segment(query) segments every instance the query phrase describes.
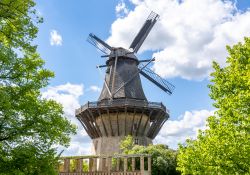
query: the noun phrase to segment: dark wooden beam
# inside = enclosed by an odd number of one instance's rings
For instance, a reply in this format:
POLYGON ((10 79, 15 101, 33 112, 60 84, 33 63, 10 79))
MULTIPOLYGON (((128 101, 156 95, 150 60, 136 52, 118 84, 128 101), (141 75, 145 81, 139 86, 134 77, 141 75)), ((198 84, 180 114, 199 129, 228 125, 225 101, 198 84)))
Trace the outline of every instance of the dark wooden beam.
POLYGON ((160 125, 163 119, 162 116, 163 115, 162 112, 160 112, 157 118, 157 120, 153 129, 152 130, 151 134, 150 132, 150 136, 153 140, 153 135, 155 134, 155 130, 159 127, 160 127, 160 125))
POLYGON ((133 136, 133 132, 134 124, 134 120, 136 112, 136 108, 134 108, 133 118, 132 121, 131 132, 131 136, 133 136))
POLYGON ((153 136, 153 140, 154 139, 161 129, 164 124, 167 120, 167 119, 164 115, 163 120, 164 121, 162 121, 160 126, 155 132, 153 136))
POLYGON ((157 131, 161 124, 163 120, 164 119, 159 119, 156 124, 156 128, 155 126, 153 130, 152 129, 151 137, 153 140, 154 136, 155 135, 158 133, 155 131, 157 131))
POLYGON ((109 109, 108 108, 106 109, 108 116, 109 121, 111 132, 111 136, 114 136, 113 131, 112 125, 110 117, 109 109))
POLYGON ((124 130, 124 134, 126 137, 126 129, 127 123, 126 125, 127 121, 126 123, 127 119, 126 120, 127 116, 127 107, 125 107, 125 123, 124 128, 125 126, 124 130))
POLYGON ((97 132, 96 128, 93 123, 92 119, 89 113, 88 112, 87 110, 86 112, 84 112, 88 121, 88 122, 93 130, 95 138, 98 138, 99 136, 98 132, 97 132))
POLYGON ((117 117, 116 115, 117 119, 117 126, 118 136, 120 136, 119 131, 119 122, 118 117, 119 113, 117 109, 117 115, 116 113, 117 117))
POLYGON ((154 116, 155 119, 150 127, 149 132, 148 130, 147 136, 151 138, 152 133, 155 127, 157 127, 158 116, 159 118, 161 111, 160 109, 155 117, 154 116))
POLYGON ((148 132, 147 133, 147 137, 151 138, 151 134, 153 129, 155 126, 156 121, 153 121, 153 122, 150 127, 148 132))
POLYGON ((95 136, 93 129, 90 125, 89 122, 90 121, 86 119, 86 115, 83 113, 81 113, 82 117, 82 119, 85 125, 88 129, 91 135, 91 138, 94 138, 95 136))
POLYGON ((141 115, 138 126, 136 132, 136 136, 138 136, 138 134, 140 127, 142 118, 144 114, 144 109, 141 114, 141 115))
POLYGON ((93 122, 94 122, 95 125, 98 133, 99 137, 102 137, 102 134, 99 127, 93 114, 91 110, 87 109, 87 110, 91 117, 93 122))
POLYGON ((143 128, 143 133, 145 133, 144 135, 146 135, 145 130, 146 130, 147 125, 153 112, 153 111, 152 109, 147 119, 143 128))
POLYGON ((102 115, 99 109, 98 108, 98 113, 101 119, 102 124, 105 132, 105 135, 108 136, 107 130, 104 122, 103 119, 102 115))
POLYGON ((89 136, 91 135, 89 131, 82 120, 81 121, 81 117, 77 117, 77 118, 80 122, 85 130, 89 136))

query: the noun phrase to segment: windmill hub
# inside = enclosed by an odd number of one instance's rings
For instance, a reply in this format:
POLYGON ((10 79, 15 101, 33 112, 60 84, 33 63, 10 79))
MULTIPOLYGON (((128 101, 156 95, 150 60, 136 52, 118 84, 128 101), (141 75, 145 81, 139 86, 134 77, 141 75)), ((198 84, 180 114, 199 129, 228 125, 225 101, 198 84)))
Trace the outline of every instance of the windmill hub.
POLYGON ((104 84, 100 95, 98 101, 94 102, 89 102, 76 110, 76 116, 88 134, 92 138, 93 144, 93 148, 92 150, 94 154, 109 154, 120 153, 119 143, 126 135, 132 135, 134 139, 135 144, 144 145, 151 144, 165 122, 169 117, 169 112, 162 103, 148 101, 144 93, 141 82, 140 74, 146 78, 167 93, 172 94, 174 86, 162 78, 146 66, 154 59, 148 60, 138 60, 135 55, 152 28, 159 17, 156 13, 152 12, 147 19, 142 28, 133 41, 130 46, 132 52, 121 47, 112 47, 93 34, 89 35, 88 41, 106 54, 104 57, 108 57, 106 63, 107 64, 101 67, 106 67, 106 74, 104 80, 104 84), (143 62, 149 62, 144 65, 143 62))

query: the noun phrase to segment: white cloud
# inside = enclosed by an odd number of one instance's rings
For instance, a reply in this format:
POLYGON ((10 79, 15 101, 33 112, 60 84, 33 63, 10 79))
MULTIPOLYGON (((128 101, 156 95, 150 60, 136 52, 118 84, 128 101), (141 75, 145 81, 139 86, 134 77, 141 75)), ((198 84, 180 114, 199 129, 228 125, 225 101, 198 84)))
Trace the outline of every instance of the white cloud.
POLYGON ((132 4, 137 5, 138 5, 144 1, 140 0, 129 0, 132 4))
POLYGON ((101 92, 101 88, 95 85, 91 85, 93 86, 90 86, 88 90, 94 92, 101 92))
POLYGON ((69 148, 59 147, 59 153, 62 149, 64 150, 63 155, 79 155, 90 154, 90 150, 91 144, 90 139, 86 132, 79 121, 76 119, 75 114, 75 109, 80 108, 79 97, 84 94, 84 86, 81 84, 75 84, 68 83, 58 86, 50 87, 45 91, 42 94, 42 98, 52 99, 62 104, 64 112, 67 118, 74 124, 78 127, 76 135, 71 136, 71 142, 69 148))
POLYGON ((117 17, 123 17, 123 16, 128 14, 129 12, 128 7, 127 9, 126 5, 123 0, 121 0, 117 5, 115 8, 117 17))
POLYGON ((181 115, 179 120, 169 120, 165 123, 157 137, 155 138, 155 142, 158 143, 162 143, 166 144, 170 147, 176 149, 179 142, 180 143, 184 143, 187 138, 191 138, 193 139, 197 138, 198 130, 202 130, 206 129, 206 119, 210 116, 214 114, 214 111, 202 110, 199 111, 191 111, 193 112, 186 111, 182 117, 181 115))
POLYGON ((89 141, 87 142, 82 142, 79 141, 75 142, 71 142, 70 146, 69 147, 65 149, 66 148, 59 148, 59 153, 60 151, 60 150, 64 150, 62 155, 65 156, 77 156, 86 155, 90 155, 91 145, 89 141))
POLYGON ((152 9, 160 15, 160 19, 154 27, 142 47, 140 51, 153 50, 153 55, 156 59, 153 68, 157 73, 164 77, 181 77, 187 79, 202 79, 207 78, 212 70, 211 66, 212 60, 218 61, 221 65, 225 65, 225 61, 227 53, 224 45, 232 45, 243 40, 243 36, 250 36, 250 9, 244 12, 239 11, 232 1, 212 0, 185 0, 181 1, 177 0, 129 0, 135 6, 134 10, 130 10, 126 17, 122 18, 117 18, 113 23, 111 27, 111 34, 107 41, 111 46, 120 46, 128 48, 130 44, 152 9))
POLYGON ((50 35, 50 45, 53 45, 51 46, 56 45, 57 46, 62 45, 62 40, 63 42, 62 37, 56 30, 51 30, 50 35))
POLYGON ((66 84, 48 88, 47 91, 43 92, 42 97, 45 98, 49 99, 53 99, 58 102, 62 104, 64 108, 64 111, 67 116, 73 117, 75 112, 75 109, 80 107, 79 100, 79 98, 82 94, 83 96, 83 85, 76 85, 68 83, 66 84))

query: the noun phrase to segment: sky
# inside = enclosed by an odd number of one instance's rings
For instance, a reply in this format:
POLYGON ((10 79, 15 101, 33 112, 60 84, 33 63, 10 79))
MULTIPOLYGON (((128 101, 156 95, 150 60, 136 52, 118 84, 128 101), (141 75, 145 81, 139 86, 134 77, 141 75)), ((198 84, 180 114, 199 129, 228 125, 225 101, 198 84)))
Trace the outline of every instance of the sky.
POLYGON ((196 138, 198 129, 206 129, 206 119, 214 113, 213 101, 210 99, 208 85, 211 79, 210 74, 213 70, 212 65, 213 60, 217 62, 222 66, 226 66, 227 53, 225 45, 231 46, 243 40, 244 36, 250 36, 250 0, 244 0, 233 1, 227 0, 127 0, 112 0, 106 1, 94 0, 90 1, 82 0, 67 1, 63 0, 52 0, 48 1, 36 0, 36 7, 38 14, 44 18, 44 23, 39 25, 39 32, 35 42, 38 46, 38 51, 46 63, 45 67, 55 72, 55 78, 51 79, 48 87, 42 90, 42 97, 55 100, 63 105, 66 117, 78 126, 77 135, 73 135, 69 148, 60 148, 64 150, 64 155, 77 155, 90 154, 91 141, 81 125, 74 116, 75 110, 89 101, 97 101, 103 84, 102 73, 98 72, 96 65, 105 64, 105 58, 100 58, 102 54, 86 41, 89 33, 93 33, 104 40, 112 46, 128 48, 130 44, 151 11, 158 13, 160 18, 150 33, 137 55, 138 59, 148 59, 155 57, 156 61, 149 67, 176 87, 173 94, 169 96, 153 84, 142 77, 143 88, 148 100, 155 102, 162 102, 170 111, 170 116, 153 143, 163 143, 174 149, 178 148, 178 143, 184 143, 187 138, 196 138))

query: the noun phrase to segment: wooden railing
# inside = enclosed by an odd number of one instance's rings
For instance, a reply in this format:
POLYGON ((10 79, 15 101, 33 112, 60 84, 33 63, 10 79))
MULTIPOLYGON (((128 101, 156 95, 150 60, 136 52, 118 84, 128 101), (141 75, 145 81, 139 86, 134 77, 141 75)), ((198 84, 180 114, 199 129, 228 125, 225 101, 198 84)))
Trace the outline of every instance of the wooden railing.
POLYGON ((144 107, 155 108, 159 109, 159 108, 168 113, 169 113, 168 109, 161 103, 155 102, 150 102, 145 100, 129 99, 114 99, 112 100, 105 100, 92 102, 88 102, 84 105, 80 107, 80 108, 76 110, 76 114, 80 113, 85 110, 89 108, 106 107, 110 107, 129 106, 144 107))
POLYGON ((124 155, 102 156, 87 156, 65 157, 60 157, 61 163, 59 166, 59 175, 151 175, 151 157, 150 155, 142 154, 136 154, 132 155, 124 155))

